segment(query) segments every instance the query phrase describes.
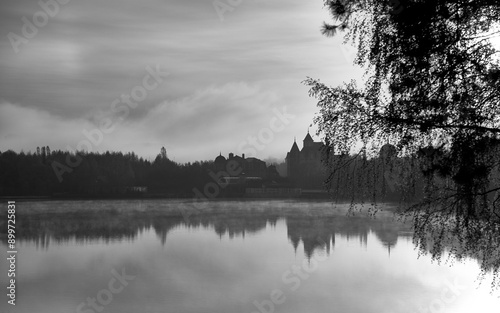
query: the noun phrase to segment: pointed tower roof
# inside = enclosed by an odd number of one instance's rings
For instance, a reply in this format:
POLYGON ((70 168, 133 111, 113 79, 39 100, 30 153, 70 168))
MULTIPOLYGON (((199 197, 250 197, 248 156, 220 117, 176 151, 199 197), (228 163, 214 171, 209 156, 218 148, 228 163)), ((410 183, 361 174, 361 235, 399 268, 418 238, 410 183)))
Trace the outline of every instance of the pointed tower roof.
POLYGON ((309 130, 306 136, 303 141, 306 142, 313 142, 313 140, 310 134, 309 135, 309 130))
POLYGON ((290 151, 292 153, 299 152, 299 149, 295 140, 290 151))

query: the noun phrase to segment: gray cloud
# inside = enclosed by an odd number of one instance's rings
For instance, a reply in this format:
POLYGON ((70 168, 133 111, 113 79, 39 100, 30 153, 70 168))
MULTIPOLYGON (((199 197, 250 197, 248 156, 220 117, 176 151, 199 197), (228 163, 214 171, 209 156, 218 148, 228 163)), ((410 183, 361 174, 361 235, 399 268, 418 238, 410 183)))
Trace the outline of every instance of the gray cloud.
POLYGON ((211 0, 184 1, 180 0, 163 1, 147 0, 139 2, 130 0, 74 1, 60 7, 60 12, 49 20, 28 43, 19 45, 19 52, 15 53, 8 38, 10 32, 22 35, 23 16, 30 20, 40 8, 37 1, 6 0, 0 3, 0 101, 2 114, 15 114, 19 121, 14 126, 2 119, 0 149, 32 150, 37 145, 41 145, 44 138, 19 132, 19 126, 32 127, 34 119, 38 128, 45 128, 35 132, 50 137, 51 144, 63 148, 78 141, 81 131, 109 113, 112 102, 141 83, 146 66, 159 66, 171 75, 133 110, 121 126, 127 129, 111 133, 99 149, 133 150, 144 156, 153 156, 161 145, 168 145, 180 161, 205 158, 221 150, 231 150, 249 135, 253 134, 268 121, 271 108, 286 106, 299 117, 280 134, 279 142, 262 151, 262 158, 269 155, 284 156, 294 135, 303 136, 316 110, 314 99, 307 98, 307 88, 299 84, 307 76, 319 77, 335 85, 358 75, 342 54, 339 45, 342 39, 330 39, 320 36, 319 27, 326 16, 322 9, 322 1, 244 1, 232 11, 225 14, 224 22, 220 21, 211 0))

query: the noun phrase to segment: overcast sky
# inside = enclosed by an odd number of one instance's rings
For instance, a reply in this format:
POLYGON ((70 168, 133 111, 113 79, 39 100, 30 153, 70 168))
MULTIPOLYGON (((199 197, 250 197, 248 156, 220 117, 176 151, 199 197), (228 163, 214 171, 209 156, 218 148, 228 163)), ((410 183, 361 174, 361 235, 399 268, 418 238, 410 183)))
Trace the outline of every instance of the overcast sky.
MULTIPOLYGON (((33 151, 39 146, 50 146, 52 150, 61 149, 89 148, 94 151, 133 151, 142 157, 153 158, 164 145, 169 157, 178 162, 213 159, 220 152, 253 155, 262 159, 273 157, 283 160, 296 135, 300 145, 317 110, 315 99, 308 97, 308 88, 300 83, 309 76, 334 85, 360 77, 360 70, 353 67, 349 49, 341 47, 342 38, 326 38, 320 34, 321 23, 329 18, 321 0, 241 0, 220 0, 216 9, 213 0, 72 0, 67 3, 46 6, 50 14, 45 14, 37 0, 1 0, 0 5, 0 150, 33 151), (85 146, 85 131, 93 135, 94 143, 85 146), (129 105, 120 97, 134 94, 137 100, 129 99, 129 105), (256 137, 256 143, 252 143, 248 136, 256 137), (108 126, 104 134, 99 127, 108 126)), ((41 0, 53 4, 55 0, 41 0)))

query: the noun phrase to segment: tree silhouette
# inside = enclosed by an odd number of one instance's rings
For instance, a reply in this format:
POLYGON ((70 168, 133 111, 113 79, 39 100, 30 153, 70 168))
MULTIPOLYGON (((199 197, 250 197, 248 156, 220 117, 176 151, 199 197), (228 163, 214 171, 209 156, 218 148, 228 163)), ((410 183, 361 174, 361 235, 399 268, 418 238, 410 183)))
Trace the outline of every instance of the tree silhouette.
POLYGON ((139 158, 134 153, 108 152, 102 153, 86 152, 82 151, 77 154, 70 152, 57 150, 51 152, 49 147, 36 147, 36 153, 19 153, 9 150, 0 154, 0 196, 38 196, 71 198, 90 197, 108 197, 137 196, 130 188, 138 186, 146 187, 151 196, 170 197, 194 197, 193 188, 202 188, 213 179, 209 174, 209 170, 214 170, 212 162, 199 162, 183 164, 178 164, 168 159, 164 147, 153 162, 139 158), (53 163, 66 164, 66 160, 79 158, 81 162, 76 166, 72 167, 62 176, 63 180, 59 181, 57 174, 54 172, 53 163))
POLYGON ((161 158, 163 159, 167 159, 167 153, 165 147, 162 147, 160 153, 161 158))
MULTIPOLYGON (((493 47, 491 39, 499 36, 500 4, 497 0, 459 1, 430 0, 324 1, 334 20, 333 24, 324 24, 322 32, 329 37, 345 31, 345 39, 358 47, 355 63, 366 69, 366 79, 361 87, 354 81, 333 88, 309 77, 304 83, 311 87, 310 95, 317 98, 320 112, 315 120, 330 152, 346 154, 361 143, 363 151, 373 155, 387 142, 394 144, 399 155, 420 160, 414 163, 425 178, 424 199, 406 211, 414 218, 416 241, 421 245, 428 241, 425 235, 432 234, 438 251, 442 241, 458 239, 462 255, 479 254, 483 256, 483 265, 487 263, 498 271, 500 260, 489 257, 495 255, 500 219, 500 182, 498 178, 500 119, 500 77, 499 52, 493 47)), ((333 172, 336 165, 330 165, 333 172)))

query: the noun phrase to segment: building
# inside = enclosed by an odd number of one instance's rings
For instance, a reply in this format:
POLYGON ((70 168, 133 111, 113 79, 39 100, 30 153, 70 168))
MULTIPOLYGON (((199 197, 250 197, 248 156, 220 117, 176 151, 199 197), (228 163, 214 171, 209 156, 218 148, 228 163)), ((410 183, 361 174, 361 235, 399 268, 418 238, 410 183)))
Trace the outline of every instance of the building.
POLYGON ((258 177, 264 179, 266 179, 268 175, 268 170, 267 166, 265 162, 259 159, 253 157, 245 158, 245 154, 242 154, 242 156, 234 155, 233 153, 229 153, 229 157, 227 159, 223 156, 221 154, 215 158, 214 162, 215 172, 227 172, 227 163, 231 161, 238 163, 238 168, 242 169, 241 173, 237 176, 246 177, 258 177))
POLYGON ((273 184, 275 180, 281 180, 275 166, 267 166, 265 162, 259 159, 252 157, 245 158, 244 153, 240 156, 229 153, 228 159, 221 154, 214 159, 214 171, 216 176, 219 177, 224 187, 224 192, 220 194, 223 196, 243 196, 248 188, 258 189, 268 184, 273 184))
POLYGON ((325 178, 326 180, 326 169, 322 162, 324 145, 322 142, 314 142, 311 136, 308 132, 303 141, 303 145, 302 150, 300 150, 295 140, 290 150, 287 154, 286 158, 287 172, 289 180, 297 187, 308 189, 323 189, 325 178))

